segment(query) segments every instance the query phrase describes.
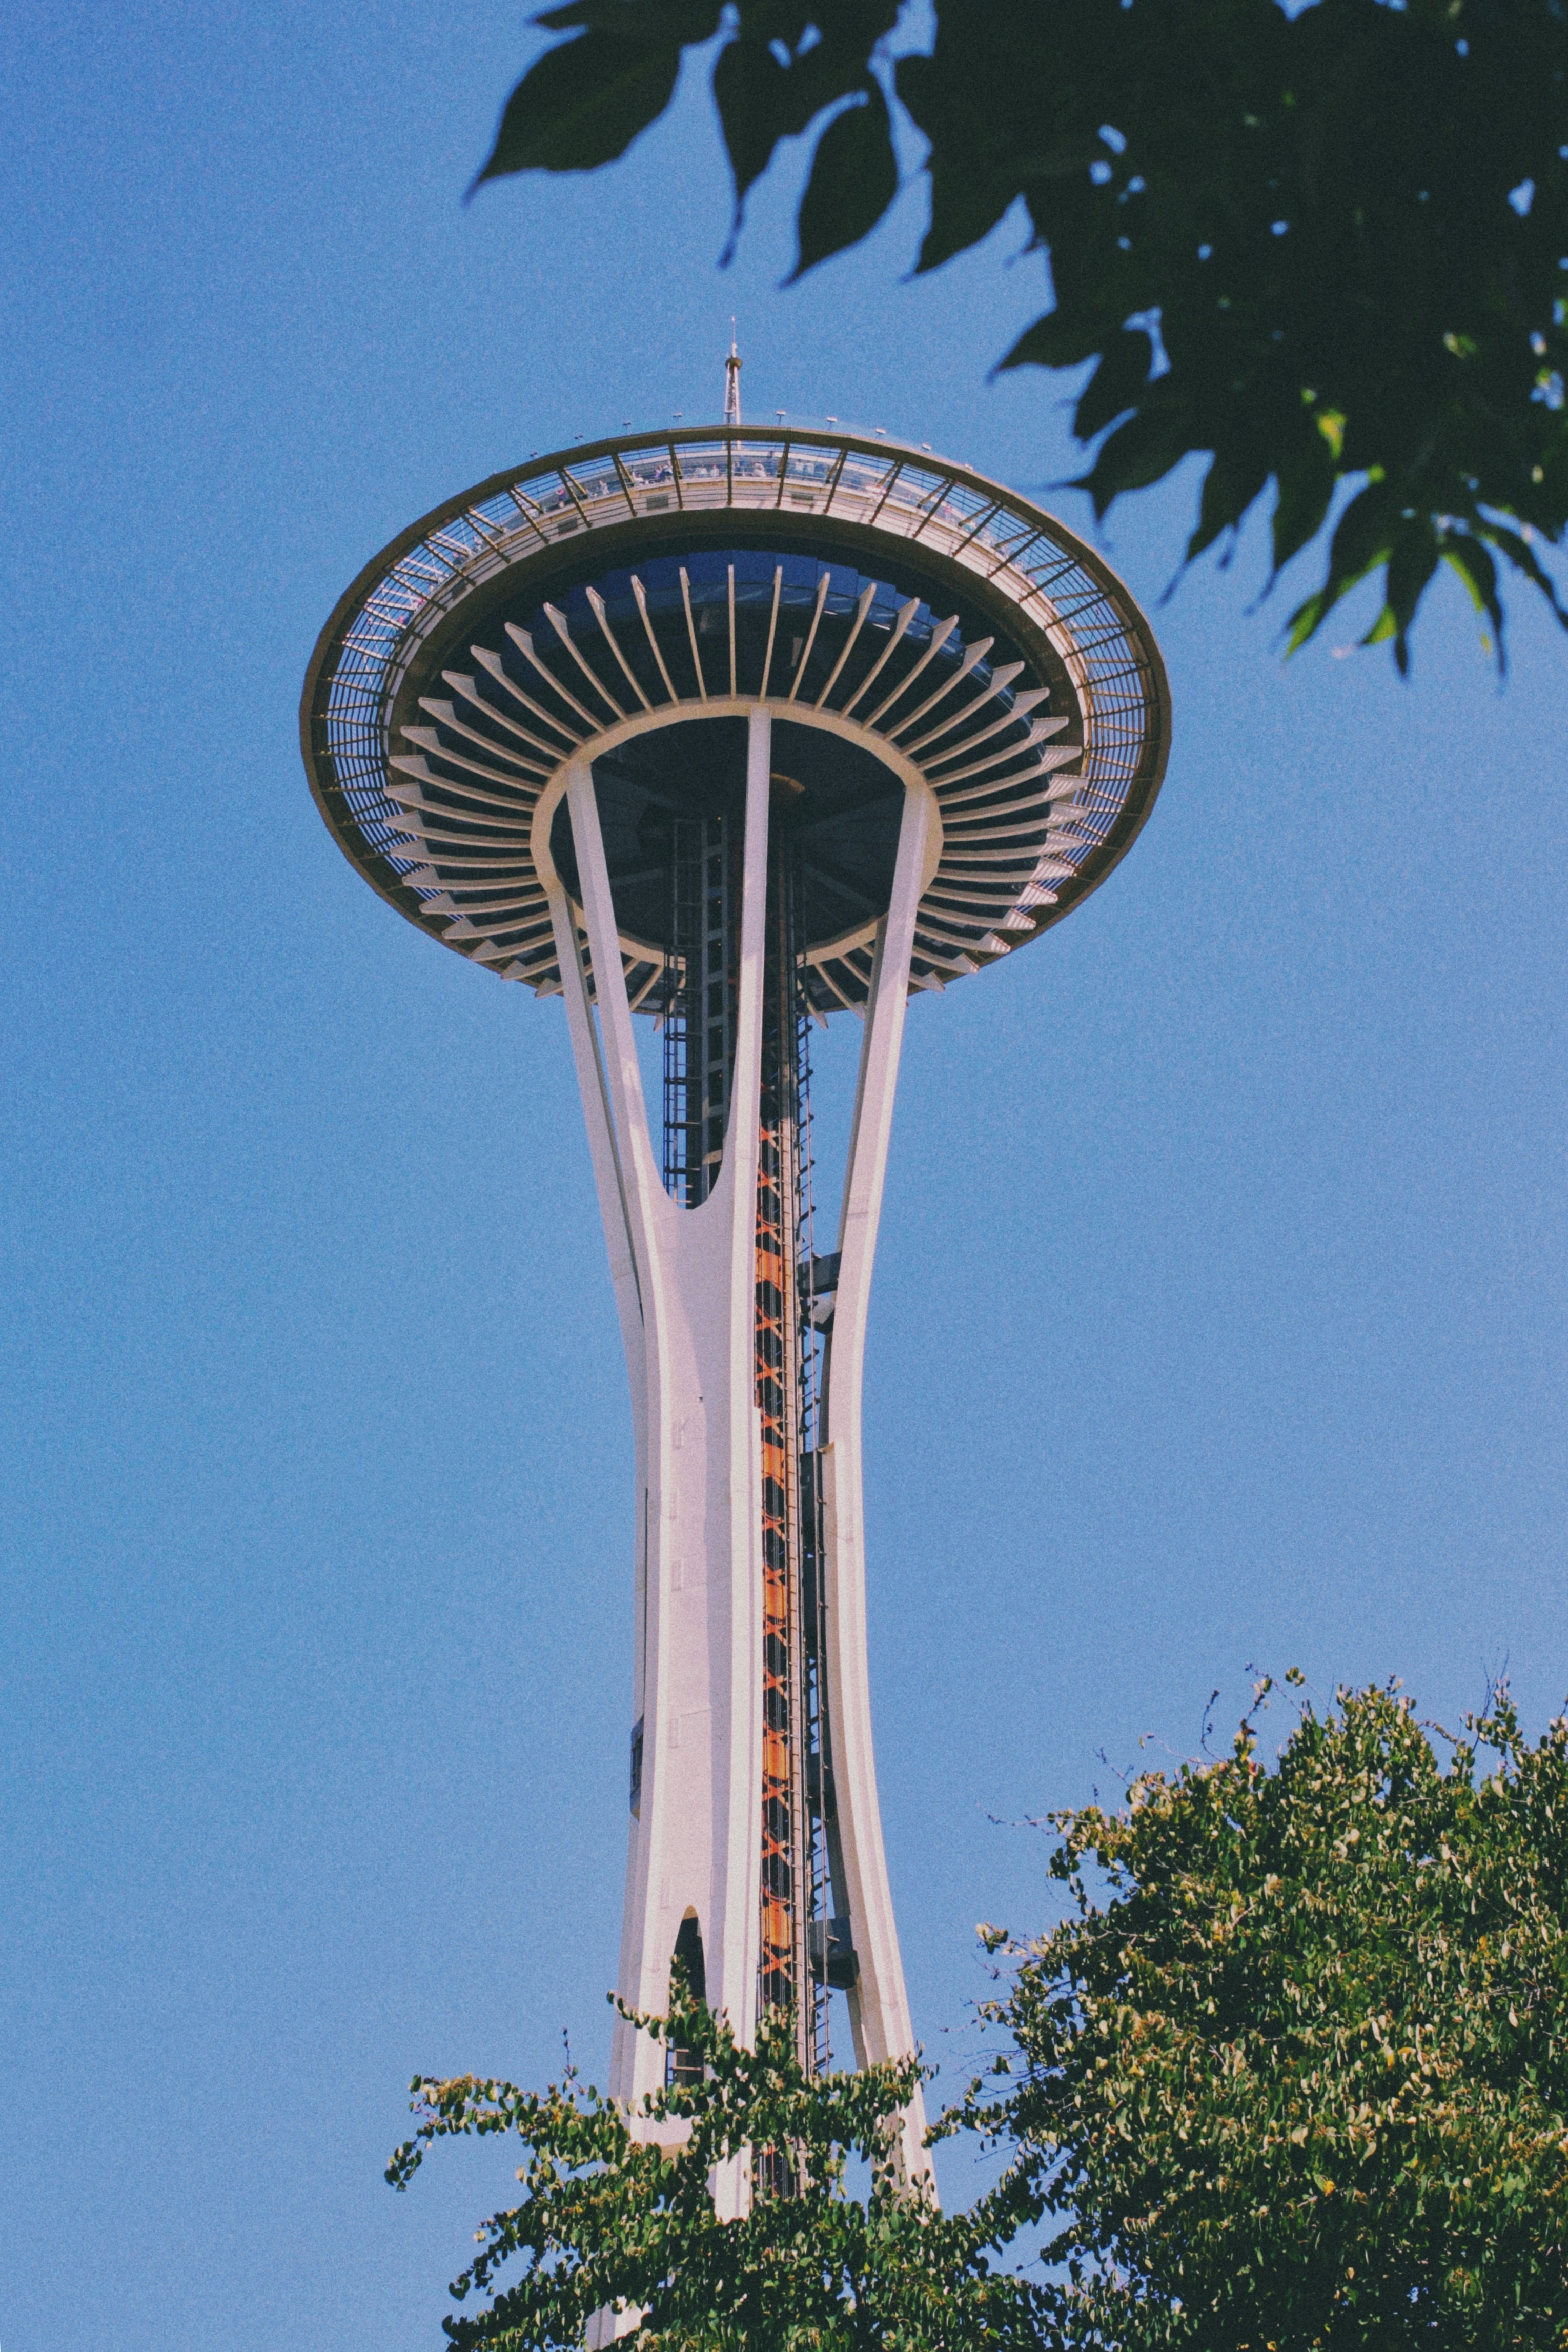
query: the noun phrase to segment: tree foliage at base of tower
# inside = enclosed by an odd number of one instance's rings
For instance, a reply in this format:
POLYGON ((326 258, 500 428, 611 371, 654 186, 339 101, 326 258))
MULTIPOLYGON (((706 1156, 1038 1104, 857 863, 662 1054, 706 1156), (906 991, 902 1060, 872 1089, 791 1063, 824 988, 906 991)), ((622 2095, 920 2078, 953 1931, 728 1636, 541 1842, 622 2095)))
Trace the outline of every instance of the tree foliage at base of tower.
POLYGON ((1568 1722, 1523 1738, 1505 1696, 1454 1740, 1434 1739, 1392 1688, 1345 1694, 1320 1718, 1309 1708, 1271 1765, 1259 1752, 1255 1709, 1229 1756, 1135 1780, 1123 1808, 1052 1815, 1051 1872, 1068 1892, 1067 1916, 1037 1942, 985 1930, 1006 1979, 988 2011, 995 2063, 936 2126, 938 2136, 978 2135, 1004 2168, 992 2189, 967 2214, 909 2195, 894 2165, 894 2126, 920 2071, 914 2062, 809 2081, 787 2024, 764 2022, 754 2054, 677 1987, 669 2020, 637 2019, 643 2030, 689 2052, 704 2076, 653 2095, 637 2132, 686 2134, 676 2145, 636 2137, 615 2107, 570 2076, 541 2095, 470 2078, 415 2084, 418 2137, 398 2151, 387 2178, 403 2187, 433 2140, 454 2134, 516 2133, 526 2146, 522 2201, 481 2230, 478 2259, 453 2288, 493 2294, 489 2308, 445 2323, 457 2347, 555 2352, 582 2343, 591 2315, 618 2306, 643 2314, 636 2352, 1563 2352, 1568 2347, 1568 1722), (742 2219, 720 2220, 710 2179, 760 2148, 793 2150, 797 2194, 759 2200, 742 2219), (846 2158, 871 2167, 865 2198, 848 2193, 846 2158))
POLYGON ((1380 574, 1384 599, 1364 642, 1388 641, 1403 671, 1415 610, 1440 564, 1458 574, 1502 656, 1500 562, 1568 614, 1541 551, 1568 530, 1568 13, 1562 0, 1317 0, 1288 13, 1274 0, 935 0, 931 54, 896 56, 900 0, 569 0, 535 21, 561 36, 513 90, 480 181, 528 169, 588 169, 616 158, 672 100, 684 48, 718 40, 712 89, 735 182, 735 225, 782 140, 818 131, 798 216, 798 274, 869 234, 900 190, 894 115, 923 138, 930 216, 916 268, 928 271, 984 237, 1020 202, 1048 268, 1051 305, 998 364, 1093 369, 1076 401, 1074 430, 1095 452, 1082 480, 1098 513, 1198 452, 1209 459, 1186 562, 1233 534, 1270 488, 1273 571, 1326 538, 1322 578, 1287 625, 1293 649, 1359 581, 1380 574))
POLYGON ((537 2095, 496 2081, 418 2079, 413 2086, 419 2132, 394 2155, 386 2178, 402 2189, 438 2137, 514 2133, 526 2147, 520 2202, 482 2225, 478 2257, 450 2288, 456 2300, 489 2293, 486 2310, 445 2320, 446 2336, 464 2352, 552 2352, 583 2345, 594 2312, 640 2315, 640 2325, 622 2340, 637 2352, 1024 2352, 1040 2341, 1030 2320, 1039 2292, 992 2264, 997 2228, 1011 2221, 984 2200, 967 2214, 950 2218, 904 2183, 895 2153, 899 2114, 921 2077, 917 2060, 808 2080, 796 2055, 792 2025, 777 2011, 763 2020, 754 2053, 738 2048, 729 2029, 676 1983, 667 2020, 623 2014, 703 2072, 649 2096, 634 2134, 622 2112, 569 2070, 563 2083, 537 2095), (715 2169, 738 2163, 749 2174, 758 2150, 789 2150, 790 2193, 758 2196, 738 2218, 720 2220, 712 2190, 715 2169), (863 2200, 845 2186, 851 2157, 871 2168, 863 2200), (503 2285, 499 2273, 515 2262, 521 2274, 503 2285))
POLYGON ((1406 1701, 1376 1689, 1347 1695, 1324 1720, 1308 1711, 1271 1770, 1261 1762, 1250 1722, 1220 1763, 1136 1780, 1124 1811, 1062 1813, 1052 1872, 1072 1890, 1073 1912, 1051 1936, 1016 1951, 1017 1974, 990 2013, 1006 2036, 996 2074, 973 2089, 962 2118, 1016 2151, 1009 2188, 1019 2208, 1054 2221, 1044 2338, 1089 2352, 1544 2352, 1568 2344, 1568 1724, 1527 1745, 1506 1697, 1469 1726, 1444 1767, 1406 1701), (1084 1874, 1092 1862, 1108 1885, 1096 1902, 1084 1874))

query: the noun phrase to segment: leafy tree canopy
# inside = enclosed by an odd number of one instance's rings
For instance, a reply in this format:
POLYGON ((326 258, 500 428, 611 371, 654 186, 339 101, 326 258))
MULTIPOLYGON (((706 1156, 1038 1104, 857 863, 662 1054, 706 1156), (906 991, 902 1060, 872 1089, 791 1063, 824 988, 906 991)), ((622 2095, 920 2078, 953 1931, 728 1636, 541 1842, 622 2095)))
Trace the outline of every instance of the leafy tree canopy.
POLYGON ((1568 1722, 1529 1747, 1505 1697, 1439 1760, 1406 1701, 1375 1688, 1349 1696, 1323 1721, 1308 1711, 1271 1771, 1260 1760, 1249 1722, 1221 1763, 1136 1780, 1124 1811, 1062 1813, 1052 1874, 1071 1888, 1073 1915, 1031 1947, 991 2014, 1009 2037, 995 2076, 972 2091, 965 2116, 1017 2150, 1010 2187, 1020 2210, 1054 2218, 1047 2340, 1108 2352, 1404 2352, 1560 2347, 1568 2342, 1568 1722), (1092 1859, 1108 1881, 1109 1901, 1093 1900, 1082 1867, 1092 1859))
POLYGON ((778 2011, 764 2019, 754 2053, 738 2048, 728 2028, 676 1982, 668 2018, 634 2021, 683 2053, 682 2079, 650 2098, 634 2137, 623 2114, 573 2073, 541 2095, 469 2077, 413 2083, 418 2135, 396 2152, 386 2178, 405 2188, 432 2141, 451 2135, 515 2133, 526 2146, 522 2201, 483 2224, 479 2256, 450 2290, 458 2300, 493 2288, 501 2265, 519 2259, 523 2273, 477 2316, 447 2318, 446 2336, 464 2352, 549 2352, 583 2344, 590 2315, 606 2308, 640 2316, 632 2352, 1033 2352, 1032 2289, 989 2263, 998 2230, 1012 2227, 1009 2210, 985 2199, 967 2214, 949 2218, 900 2177, 895 2123, 922 2073, 916 2060, 808 2081, 796 2056, 792 2025, 778 2011), (758 2195, 739 2219, 720 2220, 713 2193, 715 2173, 738 2161, 748 2178, 760 2152, 771 2152, 776 2192, 758 2195), (857 2156, 871 2168, 864 2198, 847 2192, 846 2162, 857 2156))
POLYGON ((896 55, 901 0, 570 0, 535 20, 561 36, 513 90, 480 181, 528 169, 588 170, 614 159, 670 104, 684 48, 717 40, 712 88, 735 181, 736 221, 782 140, 821 125, 798 215, 799 273, 865 236, 899 192, 895 114, 924 139, 931 212, 917 267, 927 271, 986 236, 1019 199, 1048 264, 1051 305, 998 363, 1093 368, 1075 406, 1075 432, 1095 450, 1082 482, 1099 513, 1198 451, 1210 457, 1186 561, 1232 535, 1271 484, 1273 570, 1326 537, 1324 575, 1288 624, 1293 649, 1359 581, 1380 573, 1385 600, 1365 642, 1389 641, 1403 671, 1415 610, 1440 562, 1457 571, 1503 651, 1499 558, 1568 615, 1541 552, 1568 524, 1568 8, 1563 0, 1320 0, 1289 13, 1274 0, 936 0, 931 53, 896 55))
POLYGON ((1503 1696, 1440 1757, 1406 1700, 1373 1688, 1302 1717, 1271 1768, 1245 1721, 1228 1758, 1134 1780, 1123 1809, 1060 1812, 1051 1873, 1069 1893, 1062 1923, 1031 1944, 981 1931, 1008 1970, 987 2015, 998 2039, 994 2063, 936 2126, 936 2137, 975 2132, 1003 2154, 1000 2179, 967 2213, 947 2217, 899 2178, 893 2125, 920 2071, 915 2062, 807 2081, 782 2019, 766 2020, 750 2053, 677 1984, 669 2019, 636 2022, 690 2055, 685 2074, 631 2119, 574 2077, 540 2095, 469 2078, 414 2083, 419 2134, 395 2155, 387 2178, 405 2187, 431 2142, 452 2134, 516 2133, 526 2147, 522 2201, 483 2225, 480 2254, 452 2292, 495 2291, 487 2311, 444 2323, 463 2352, 548 2352, 580 2344, 596 2309, 640 2315, 635 2352, 1561 2352, 1568 2343, 1568 1721, 1529 1745, 1503 1696), (735 2160, 776 2183, 737 2220, 719 2219, 712 2185, 735 2160), (846 2158, 869 2162, 869 2193, 849 2193, 846 2158), (516 2258, 521 2277, 497 2288, 499 2267, 516 2258))

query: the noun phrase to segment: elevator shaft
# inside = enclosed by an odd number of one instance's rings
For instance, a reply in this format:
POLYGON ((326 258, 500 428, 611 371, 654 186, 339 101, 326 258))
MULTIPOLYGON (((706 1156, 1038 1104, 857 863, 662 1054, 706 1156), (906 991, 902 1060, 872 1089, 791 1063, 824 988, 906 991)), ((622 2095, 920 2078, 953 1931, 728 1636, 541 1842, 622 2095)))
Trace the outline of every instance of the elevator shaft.
POLYGON ((828 2062, 826 1990, 811 1974, 811 1943, 822 1897, 821 1815, 822 1713, 817 1701, 820 1663, 809 1570, 818 1550, 809 1521, 817 1486, 807 1453, 816 1395, 816 1336, 801 1316, 800 1267, 810 1263, 810 1177, 808 1032, 796 930, 798 880, 786 834, 775 826, 769 856, 763 988, 754 1323, 756 1397, 760 1421, 763 1597, 763 1741, 758 2005, 786 2009, 794 2020, 799 2053, 808 2071, 828 2062))

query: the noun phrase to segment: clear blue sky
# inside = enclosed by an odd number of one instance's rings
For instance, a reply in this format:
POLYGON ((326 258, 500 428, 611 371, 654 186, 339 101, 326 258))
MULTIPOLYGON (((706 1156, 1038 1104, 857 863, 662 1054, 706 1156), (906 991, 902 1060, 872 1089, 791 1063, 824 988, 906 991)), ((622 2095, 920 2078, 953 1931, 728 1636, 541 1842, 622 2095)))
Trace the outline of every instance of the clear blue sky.
MULTIPOLYGON (((562 2034, 601 2072, 621 1896, 630 1644, 630 1461, 623 1375, 560 1011, 432 949, 358 882, 320 826, 298 768, 296 698, 314 635, 342 586, 400 525, 490 470, 584 434, 716 411, 730 311, 739 313, 747 403, 885 425, 1030 489, 1071 471, 1059 383, 985 373, 1041 299, 1015 224, 931 282, 901 284, 920 226, 914 196, 873 244, 787 293, 787 186, 769 187, 727 275, 726 181, 697 94, 614 173, 461 197, 527 43, 517 8, 21 5, 0 35, 7 572, 0 2004, 9 2116, 0 2152, 0 2347, 108 2352, 410 2352, 431 2346, 472 2224, 510 2178, 494 2147, 440 2164, 399 2199, 379 2179, 415 2068, 547 2076, 562 2034)), ((1003 1821, 1081 1798, 1131 1762, 1193 1751, 1210 1690, 1223 1733, 1259 1664, 1333 1683, 1394 1675, 1451 1723, 1506 1663, 1532 1727, 1568 1688, 1564 1414, 1565 645, 1521 609, 1500 694, 1458 589, 1436 593, 1408 688, 1341 623, 1281 667, 1256 548, 1186 584, 1158 617, 1176 694, 1176 749, 1154 820, 1112 883, 1040 945, 912 1012, 873 1307, 868 1406, 873 1642, 883 1805, 917 2026, 952 2079, 972 2041, 976 1919, 1040 1920, 1042 1843, 1003 1821)), ((1147 599, 1170 578, 1192 484, 1118 512, 1104 544, 1147 599)))

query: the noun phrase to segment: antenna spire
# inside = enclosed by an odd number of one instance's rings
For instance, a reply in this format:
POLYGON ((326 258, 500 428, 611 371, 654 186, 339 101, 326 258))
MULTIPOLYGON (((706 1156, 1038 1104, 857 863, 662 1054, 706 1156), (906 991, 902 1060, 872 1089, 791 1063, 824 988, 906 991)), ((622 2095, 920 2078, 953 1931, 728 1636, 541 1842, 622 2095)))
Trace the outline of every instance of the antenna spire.
POLYGON ((726 379, 725 422, 727 425, 739 425, 741 420, 739 385, 739 373, 743 363, 737 352, 735 332, 736 320, 732 317, 732 338, 730 351, 726 362, 726 379))

